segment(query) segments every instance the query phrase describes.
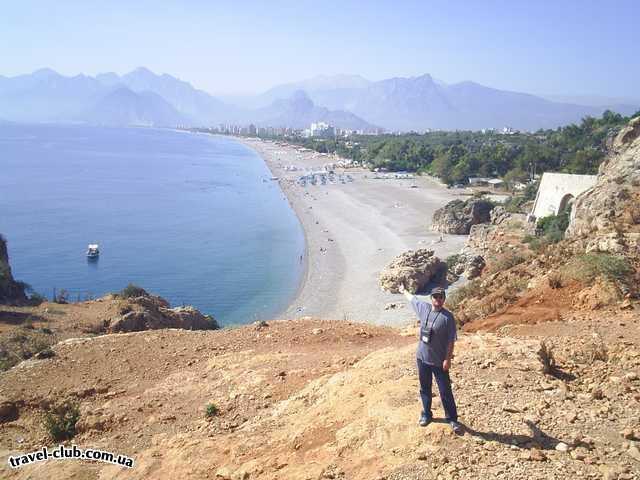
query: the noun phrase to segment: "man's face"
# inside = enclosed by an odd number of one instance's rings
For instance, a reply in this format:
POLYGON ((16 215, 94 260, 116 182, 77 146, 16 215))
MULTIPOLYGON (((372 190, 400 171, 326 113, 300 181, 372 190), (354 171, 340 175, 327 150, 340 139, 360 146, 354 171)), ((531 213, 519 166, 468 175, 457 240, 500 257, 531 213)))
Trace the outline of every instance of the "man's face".
POLYGON ((444 295, 440 294, 435 294, 431 296, 432 300, 432 305, 437 308, 441 308, 444 304, 445 303, 445 299, 444 295))

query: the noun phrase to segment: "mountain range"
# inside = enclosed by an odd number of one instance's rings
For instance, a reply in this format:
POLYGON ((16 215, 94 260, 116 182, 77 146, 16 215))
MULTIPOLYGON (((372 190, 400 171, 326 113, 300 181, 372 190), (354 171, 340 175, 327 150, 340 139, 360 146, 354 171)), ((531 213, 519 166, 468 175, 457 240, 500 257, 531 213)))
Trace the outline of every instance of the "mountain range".
POLYGON ((455 130, 511 127, 524 130, 536 130, 540 128, 551 128, 575 122, 586 116, 600 116, 604 110, 610 109, 626 115, 632 114, 640 108, 640 102, 626 104, 621 102, 610 103, 602 102, 596 105, 588 105, 583 102, 556 101, 529 94, 495 89, 469 81, 453 84, 447 84, 426 74, 421 76, 406 78, 398 77, 370 83, 360 77, 339 77, 334 86, 324 78, 322 82, 305 81, 276 87, 258 97, 268 101, 277 93, 285 94, 295 88, 305 90, 312 101, 329 109, 348 111, 386 129, 402 131, 436 129, 455 130))
POLYGON ((554 101, 554 97, 546 97, 495 89, 468 81, 449 85, 426 74, 418 77, 398 77, 374 82, 357 75, 320 76, 305 80, 276 86, 259 95, 220 99, 194 87, 189 83, 167 74, 158 75, 143 67, 121 76, 114 73, 103 73, 94 77, 83 75, 63 76, 50 69, 42 69, 29 74, 9 78, 0 76, 0 119, 21 122, 78 122, 109 125, 190 126, 209 126, 221 123, 253 123, 260 126, 304 128, 313 122, 322 121, 347 129, 372 130, 378 127, 394 131, 423 131, 429 129, 455 130, 511 127, 524 130, 551 128, 578 121, 585 116, 599 116, 606 108, 628 115, 638 110, 640 102, 617 102, 609 104, 601 98, 598 104, 589 106, 583 96, 581 101, 554 101))

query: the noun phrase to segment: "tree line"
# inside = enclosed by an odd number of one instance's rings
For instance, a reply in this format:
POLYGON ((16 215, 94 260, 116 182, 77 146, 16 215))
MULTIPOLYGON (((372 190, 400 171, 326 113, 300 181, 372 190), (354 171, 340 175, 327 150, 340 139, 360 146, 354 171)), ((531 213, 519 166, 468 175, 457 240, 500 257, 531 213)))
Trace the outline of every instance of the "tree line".
POLYGON ((408 171, 435 175, 447 184, 466 183, 469 177, 501 177, 508 184, 530 181, 534 173, 539 174, 548 171, 581 174, 595 174, 606 153, 608 141, 632 118, 640 115, 640 111, 629 118, 607 110, 601 118, 585 117, 580 124, 573 124, 555 129, 539 130, 534 133, 516 133, 507 135, 492 131, 438 131, 421 134, 413 133, 398 135, 358 135, 345 138, 327 139, 288 137, 285 140, 322 153, 336 153, 342 157, 357 161, 372 169, 378 168, 390 171, 408 171))

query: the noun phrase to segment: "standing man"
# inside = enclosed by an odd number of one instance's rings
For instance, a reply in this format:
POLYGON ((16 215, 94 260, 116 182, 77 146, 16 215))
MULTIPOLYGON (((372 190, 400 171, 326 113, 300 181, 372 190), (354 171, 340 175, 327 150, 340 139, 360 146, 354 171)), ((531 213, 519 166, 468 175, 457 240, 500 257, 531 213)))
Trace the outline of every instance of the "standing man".
POLYGON ((444 289, 438 287, 433 289, 431 293, 431 304, 420 300, 409 292, 401 285, 400 290, 411 304, 420 321, 419 338, 417 353, 417 365, 420 384, 420 394, 423 406, 423 410, 418 423, 422 426, 427 426, 432 420, 432 375, 436 380, 447 421, 456 434, 462 433, 462 427, 458 422, 456 406, 452 391, 449 373, 454 348, 454 344, 457 339, 456 325, 452 313, 443 307, 446 299, 444 289))

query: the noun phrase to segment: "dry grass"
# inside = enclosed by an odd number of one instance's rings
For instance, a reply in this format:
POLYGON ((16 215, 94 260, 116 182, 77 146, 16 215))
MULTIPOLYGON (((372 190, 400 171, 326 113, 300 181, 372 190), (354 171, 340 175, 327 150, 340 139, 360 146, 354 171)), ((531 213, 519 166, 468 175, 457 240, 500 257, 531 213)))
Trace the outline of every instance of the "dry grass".
POLYGON ((42 329, 36 329, 31 326, 17 328, 5 334, 0 337, 0 371, 8 370, 10 368, 24 360, 30 358, 39 352, 49 348, 54 342, 53 336, 42 329))
POLYGON ((526 259, 524 256, 517 254, 507 254, 497 259, 496 261, 492 262, 487 272, 489 274, 501 272, 509 269, 522 263, 526 261, 526 259))

